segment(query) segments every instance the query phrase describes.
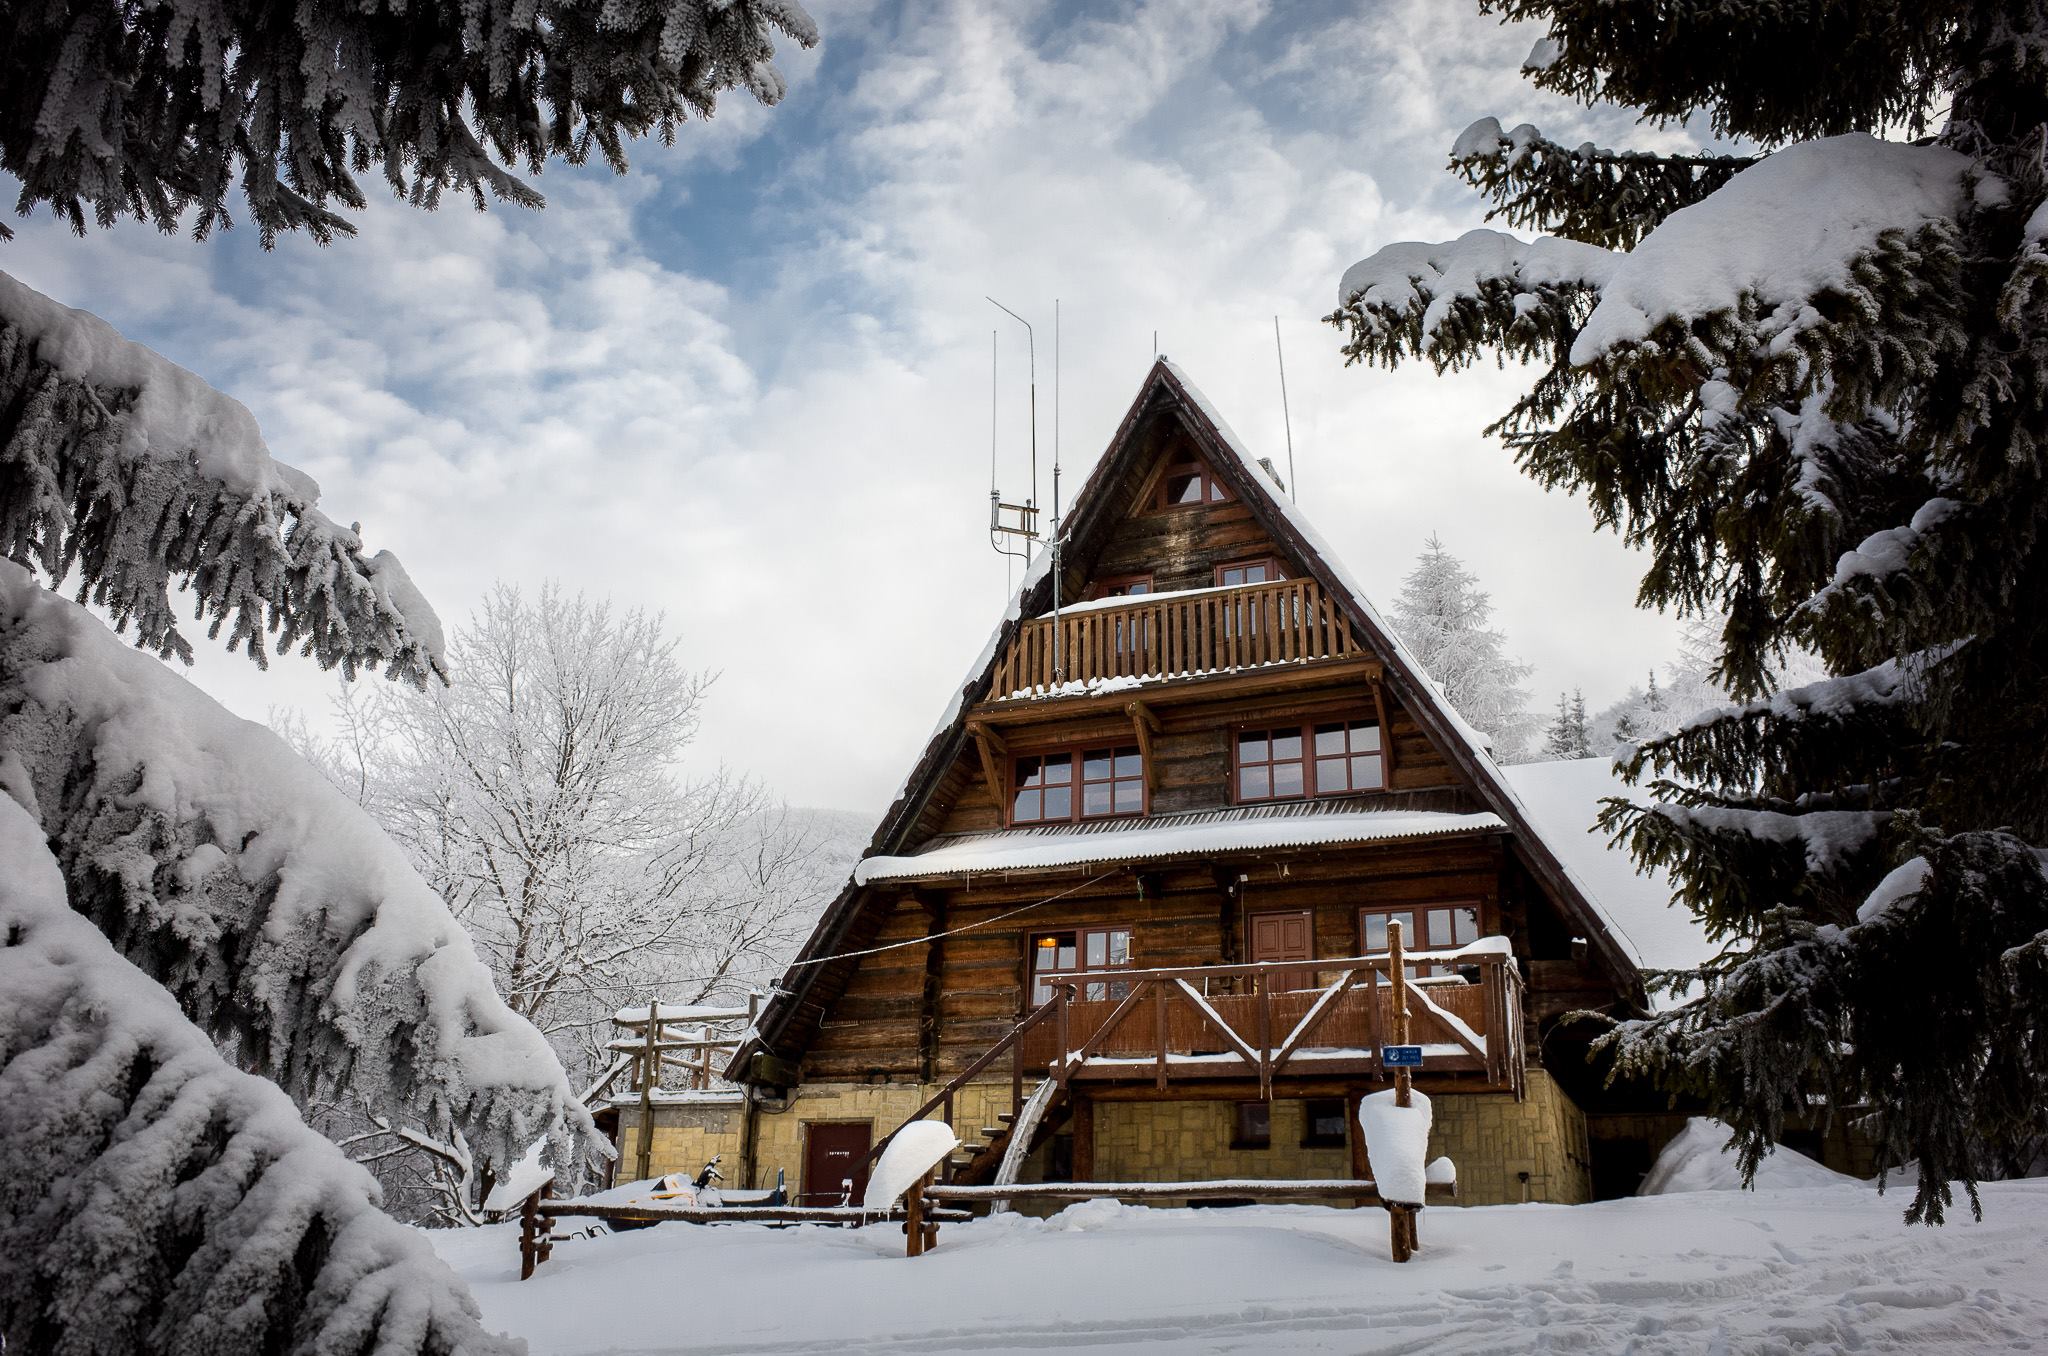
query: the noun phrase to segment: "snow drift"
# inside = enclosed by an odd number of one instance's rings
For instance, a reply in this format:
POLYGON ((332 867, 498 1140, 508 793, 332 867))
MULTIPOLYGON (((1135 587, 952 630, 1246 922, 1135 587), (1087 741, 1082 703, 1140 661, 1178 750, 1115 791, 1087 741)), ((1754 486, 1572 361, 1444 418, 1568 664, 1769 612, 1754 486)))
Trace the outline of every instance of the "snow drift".
MULTIPOLYGON (((1736 1155, 1728 1146, 1732 1132, 1727 1125, 1710 1118, 1690 1118, 1683 1129, 1664 1148, 1641 1185, 1640 1194, 1648 1196, 1680 1192, 1743 1189, 1736 1155)), ((1762 1159, 1755 1174, 1754 1187, 1759 1190, 1833 1186, 1860 1180, 1834 1171, 1792 1150, 1780 1148, 1762 1159)))

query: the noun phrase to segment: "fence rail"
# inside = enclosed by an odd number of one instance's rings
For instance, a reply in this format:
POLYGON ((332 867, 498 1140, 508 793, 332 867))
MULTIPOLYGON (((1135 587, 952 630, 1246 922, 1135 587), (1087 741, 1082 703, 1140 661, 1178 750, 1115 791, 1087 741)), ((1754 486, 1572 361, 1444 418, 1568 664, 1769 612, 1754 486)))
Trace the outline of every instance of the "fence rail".
POLYGON ((995 699, 1038 696, 1075 684, 1120 677, 1186 677, 1280 663, 1351 657, 1365 653, 1353 637, 1349 623, 1314 580, 1302 579, 1150 597, 1140 596, 1113 606, 1096 605, 1022 623, 1010 648, 999 661, 990 695, 995 699))

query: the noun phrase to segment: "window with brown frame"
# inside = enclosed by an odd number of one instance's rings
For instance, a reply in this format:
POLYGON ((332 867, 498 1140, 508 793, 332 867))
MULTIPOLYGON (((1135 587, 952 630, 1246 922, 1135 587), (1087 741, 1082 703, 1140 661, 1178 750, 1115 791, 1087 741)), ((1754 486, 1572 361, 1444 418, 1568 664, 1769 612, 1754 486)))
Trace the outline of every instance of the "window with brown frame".
POLYGON ((1384 759, 1378 722, 1357 716, 1338 719, 1240 730, 1235 739, 1234 797, 1239 802, 1294 799, 1384 790, 1384 759))
POLYGON ((1229 490, 1206 463, 1198 460, 1188 460, 1170 465, 1160 480, 1153 496, 1152 508, 1166 509, 1224 502, 1232 498, 1229 490))
POLYGON ((1347 1142, 1347 1117, 1346 1102, 1342 1099, 1308 1099, 1303 1104, 1304 1118, 1300 1147, 1343 1147, 1347 1142))
POLYGON ((1146 787, 1142 751, 1137 745, 1094 748, 1069 749, 1019 756, 1013 762, 1011 825, 1024 825, 1144 814, 1146 787))
POLYGON ((1237 586, 1281 581, 1288 577, 1284 567, 1276 558, 1262 557, 1219 564, 1214 568, 1214 581, 1219 586, 1237 586))
MULTIPOLYGON (((1450 950, 1476 941, 1481 934, 1480 906, 1468 903, 1397 908, 1363 908, 1359 915, 1360 956, 1385 955, 1389 950, 1388 921, 1397 920, 1402 924, 1404 951, 1428 950, 1435 951, 1450 950)), ((1409 976, 1453 973, 1457 967, 1449 963, 1434 962, 1403 967, 1409 976)))
MULTIPOLYGON (((1069 930, 1036 934, 1031 938, 1032 1003, 1034 1007, 1050 1000, 1053 990, 1043 976, 1057 972, 1127 968, 1131 963, 1131 931, 1125 927, 1069 930)), ((1128 981, 1094 981, 1082 986, 1078 997, 1086 1001, 1122 1001, 1130 992, 1128 981)))
POLYGON ((1234 1134, 1230 1147, 1235 1150, 1265 1149, 1271 1146, 1271 1103, 1261 1101, 1236 1103, 1234 1134))
POLYGON ((1133 573, 1107 577, 1090 582, 1084 597, 1090 600, 1118 597, 1132 597, 1146 595, 1155 591, 1153 574, 1148 573, 1133 573))

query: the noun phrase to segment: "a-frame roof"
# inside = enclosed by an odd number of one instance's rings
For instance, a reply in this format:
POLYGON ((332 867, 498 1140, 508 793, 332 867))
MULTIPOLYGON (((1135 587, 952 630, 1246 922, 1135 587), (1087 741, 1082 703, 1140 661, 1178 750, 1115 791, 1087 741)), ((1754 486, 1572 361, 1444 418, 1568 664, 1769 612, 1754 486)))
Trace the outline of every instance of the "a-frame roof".
MULTIPOLYGON (((1144 469, 1135 463, 1146 451, 1138 432, 1156 418, 1175 418, 1202 456, 1271 537, 1286 548, 1341 610, 1358 638, 1385 662, 1385 683, 1490 811, 1506 824, 1519 857, 1553 897, 1625 997, 1640 1005, 1645 997, 1636 960, 1608 926, 1588 889, 1539 830, 1531 814, 1488 752, 1483 737, 1461 718, 1286 493, 1178 367, 1162 357, 1156 362, 1062 524, 1063 554, 1083 558, 1116 527, 1126 506, 1111 491, 1144 469)), ((1020 621, 1051 610, 1051 551, 1046 548, 1035 558, 1011 603, 876 831, 867 855, 901 853, 944 773, 967 749, 966 712, 988 697, 997 659, 1017 633, 1020 621)), ((860 949, 857 924, 872 889, 849 883, 822 916, 760 1020, 757 1038, 739 1051, 733 1068, 742 1069, 754 1050, 779 1046, 818 982, 860 949)))

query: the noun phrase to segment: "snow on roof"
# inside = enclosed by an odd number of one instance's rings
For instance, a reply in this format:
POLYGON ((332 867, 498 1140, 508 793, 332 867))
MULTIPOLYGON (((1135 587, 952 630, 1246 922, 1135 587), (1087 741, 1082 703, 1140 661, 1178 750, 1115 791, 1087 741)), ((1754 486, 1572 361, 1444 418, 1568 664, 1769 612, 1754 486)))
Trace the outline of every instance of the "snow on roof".
POLYGON ((970 875, 979 873, 1162 858, 1212 852, 1390 840, 1501 830, 1506 824, 1496 815, 1404 810, 1348 810, 1328 813, 1292 806, 1293 813, 1274 813, 1275 806, 1256 806, 1053 830, 1012 830, 939 838, 914 854, 869 857, 856 866, 855 883, 970 875))
MULTIPOLYGON (((715 1022, 747 1019, 750 1015, 748 1008, 716 1005, 672 1003, 656 1000, 662 1021, 715 1022)), ((622 1007, 614 1014, 613 1022, 620 1024, 643 1024, 649 1019, 648 1005, 622 1007)))
POLYGON ((1698 964, 1719 952, 1690 910, 1673 901, 1674 886, 1664 869, 1641 875, 1627 852, 1593 827, 1604 797, 1621 796, 1638 803, 1648 803, 1647 792, 1622 780, 1607 757, 1514 765, 1501 770, 1532 828, 1540 835, 1638 966, 1650 969, 1676 969, 1698 964))

